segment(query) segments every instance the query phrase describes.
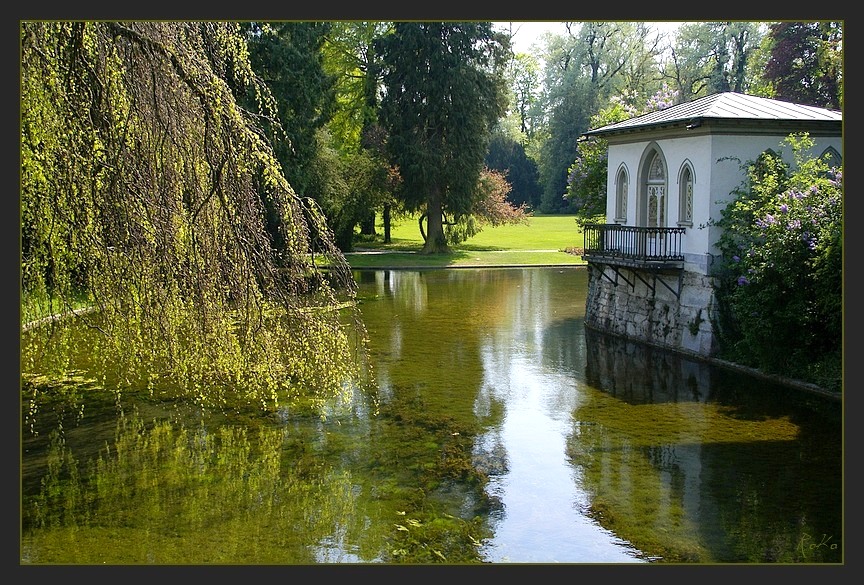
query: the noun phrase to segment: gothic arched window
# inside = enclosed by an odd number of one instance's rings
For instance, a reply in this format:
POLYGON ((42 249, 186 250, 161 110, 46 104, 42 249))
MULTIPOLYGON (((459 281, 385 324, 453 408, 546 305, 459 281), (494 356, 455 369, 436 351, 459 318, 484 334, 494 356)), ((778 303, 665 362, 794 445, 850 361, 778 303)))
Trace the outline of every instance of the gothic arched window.
POLYGON ((692 169, 689 163, 685 163, 680 175, 679 188, 679 217, 678 224, 692 225, 693 219, 693 201, 694 177, 692 169))
POLYGON ((665 210, 666 206, 666 170, 665 163, 659 151, 655 150, 649 163, 645 186, 646 220, 645 226, 650 227, 664 227, 666 220, 665 210))
POLYGON ((625 167, 622 166, 619 170, 616 181, 616 196, 615 219, 619 221, 626 221, 627 215, 627 201, 629 186, 628 174, 625 167))

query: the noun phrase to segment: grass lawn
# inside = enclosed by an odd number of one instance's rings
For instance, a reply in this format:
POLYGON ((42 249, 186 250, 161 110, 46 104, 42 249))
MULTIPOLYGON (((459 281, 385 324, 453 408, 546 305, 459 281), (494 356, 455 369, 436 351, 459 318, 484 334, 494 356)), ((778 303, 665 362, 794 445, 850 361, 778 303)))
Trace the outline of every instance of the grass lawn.
POLYGON ((582 249, 583 237, 573 215, 532 215, 526 224, 485 227, 480 233, 454 248, 451 254, 441 255, 419 255, 423 242, 416 219, 410 218, 393 222, 391 226, 391 244, 383 244, 383 224, 376 224, 377 236, 374 241, 356 241, 354 252, 346 254, 349 264, 354 268, 518 266, 565 265, 584 265, 580 252, 571 253, 566 250, 582 249))

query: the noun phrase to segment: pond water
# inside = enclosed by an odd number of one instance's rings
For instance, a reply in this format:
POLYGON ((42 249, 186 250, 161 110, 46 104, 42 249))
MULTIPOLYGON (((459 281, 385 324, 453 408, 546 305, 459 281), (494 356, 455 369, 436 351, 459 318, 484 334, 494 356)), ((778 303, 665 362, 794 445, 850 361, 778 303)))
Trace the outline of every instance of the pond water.
POLYGON ((587 274, 583 267, 356 271, 361 311, 369 333, 374 389, 353 391, 320 414, 289 407, 266 417, 247 412, 203 412, 188 405, 108 392, 71 391, 34 411, 23 399, 21 564, 595 563, 843 563, 843 403, 584 329, 587 274))

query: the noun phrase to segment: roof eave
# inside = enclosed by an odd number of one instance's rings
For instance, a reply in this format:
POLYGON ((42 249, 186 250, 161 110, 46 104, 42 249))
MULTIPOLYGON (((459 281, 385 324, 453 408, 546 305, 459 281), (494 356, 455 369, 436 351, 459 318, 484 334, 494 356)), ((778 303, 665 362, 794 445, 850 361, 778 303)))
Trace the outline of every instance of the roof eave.
POLYGON ((777 119, 737 119, 705 117, 695 117, 685 120, 667 121, 630 127, 589 130, 582 134, 586 137, 598 137, 621 136, 652 133, 673 130, 691 130, 705 126, 711 130, 727 132, 733 131, 746 133, 755 129, 766 131, 792 132, 797 130, 813 132, 842 133, 842 120, 799 120, 777 119))
POLYGON ((615 128, 605 129, 601 128, 584 132, 582 136, 591 137, 601 137, 615 135, 622 135, 643 133, 674 129, 685 129, 688 125, 688 121, 677 121, 675 122, 665 122, 620 128, 615 128))

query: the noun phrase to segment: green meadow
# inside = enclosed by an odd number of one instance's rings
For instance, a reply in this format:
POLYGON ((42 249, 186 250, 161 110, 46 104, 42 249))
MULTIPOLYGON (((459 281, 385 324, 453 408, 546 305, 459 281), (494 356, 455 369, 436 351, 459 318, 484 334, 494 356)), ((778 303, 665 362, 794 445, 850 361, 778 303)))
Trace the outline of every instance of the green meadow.
POLYGON ((419 253, 423 246, 423 240, 416 218, 405 218, 391 223, 391 243, 383 244, 384 227, 380 222, 376 225, 377 235, 373 238, 357 240, 354 251, 345 255, 352 268, 395 268, 513 266, 574 265, 585 264, 581 257, 583 237, 573 215, 531 215, 526 223, 493 227, 487 226, 478 234, 453 248, 451 254, 425 255, 419 253))

